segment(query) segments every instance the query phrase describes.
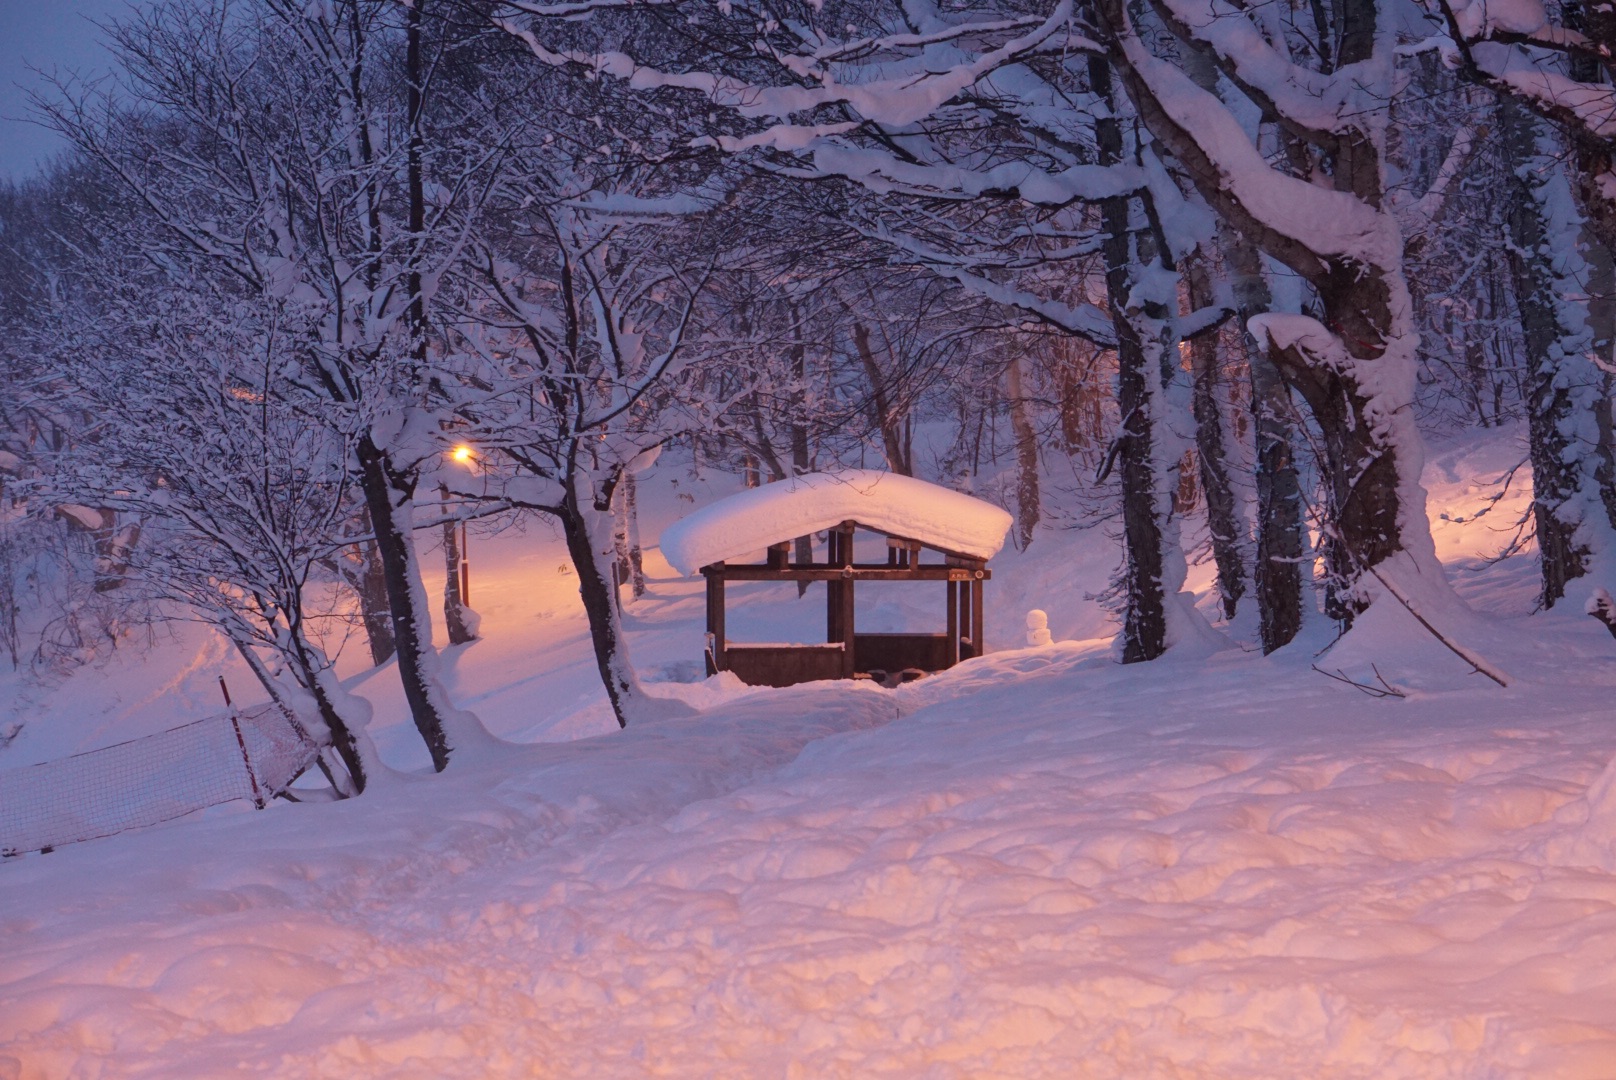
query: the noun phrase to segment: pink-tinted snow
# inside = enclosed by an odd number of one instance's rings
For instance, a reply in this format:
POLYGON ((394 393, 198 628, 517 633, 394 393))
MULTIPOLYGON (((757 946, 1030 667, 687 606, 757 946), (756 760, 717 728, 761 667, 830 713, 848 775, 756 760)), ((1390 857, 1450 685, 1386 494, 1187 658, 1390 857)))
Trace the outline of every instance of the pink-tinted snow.
POLYGON ((848 519, 963 555, 991 558, 1000 551, 1013 519, 998 506, 925 481, 893 473, 848 469, 807 474, 741 492, 702 508, 662 530, 660 549, 669 563, 684 574, 694 574, 701 566, 762 551, 768 545, 830 528, 848 519))
MULTIPOLYGON (((1516 680, 1505 690, 1474 674, 1391 607, 1326 652, 1328 625, 1272 658, 1234 647, 1124 667, 1112 661, 1107 614, 1083 596, 1104 586, 1113 552, 1088 534, 1043 530, 1027 553, 1004 553, 989 591, 991 655, 893 693, 844 683, 757 693, 685 672, 681 655, 699 656, 701 590, 651 553, 652 591, 628 620, 653 688, 701 706, 701 714, 617 733, 583 691, 590 661, 559 543, 542 531, 474 546, 489 639, 448 657, 458 697, 521 746, 435 777, 406 753, 408 728, 380 673, 349 682, 375 699, 382 752, 414 770, 349 803, 231 810, 0 864, 0 1077, 696 1077, 1610 1077, 1616 1053, 1616 737, 1616 641, 1577 610, 1530 616, 1530 559, 1487 562, 1510 538, 1491 525, 1524 503, 1519 474, 1505 499, 1488 502, 1514 458, 1505 436, 1478 448, 1436 449, 1429 472, 1437 542, 1461 592, 1486 614, 1480 646, 1516 680), (1312 664, 1366 681, 1381 677, 1406 696, 1375 698, 1312 671, 1312 664), (1028 607, 1045 609, 1058 644, 1022 650, 1028 607)), ((822 615, 821 605, 737 589, 734 614, 760 630, 822 615)), ((646 511, 671 520, 691 485, 662 472, 642 479, 646 511)), ((183 640, 145 657, 178 686, 187 662, 216 665, 183 640)), ((40 704, 65 722, 73 680, 40 704)))

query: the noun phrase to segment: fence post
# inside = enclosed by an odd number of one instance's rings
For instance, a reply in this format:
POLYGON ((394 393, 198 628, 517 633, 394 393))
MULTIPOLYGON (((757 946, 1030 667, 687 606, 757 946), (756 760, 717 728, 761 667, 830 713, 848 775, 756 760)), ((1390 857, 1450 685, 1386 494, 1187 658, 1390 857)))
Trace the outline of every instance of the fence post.
POLYGON ((266 803, 252 767, 239 722, 239 714, 233 705, 224 677, 220 675, 219 682, 225 701, 230 710, 230 719, 246 771, 251 785, 254 803, 257 809, 265 809, 266 803))

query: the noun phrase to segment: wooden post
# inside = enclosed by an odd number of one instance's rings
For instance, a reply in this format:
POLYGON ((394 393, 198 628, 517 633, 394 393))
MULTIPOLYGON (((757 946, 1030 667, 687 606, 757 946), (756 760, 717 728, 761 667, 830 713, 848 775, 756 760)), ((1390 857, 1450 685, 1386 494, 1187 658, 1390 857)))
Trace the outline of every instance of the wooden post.
MULTIPOLYGON (((837 581, 826 581, 826 643, 832 643, 840 640, 841 621, 840 613, 841 592, 837 581)), ((834 545, 836 534, 834 530, 830 535, 832 544, 834 545)))
POLYGON ((467 524, 464 520, 459 525, 459 562, 460 600, 463 605, 469 606, 469 549, 467 537, 467 524))
POLYGON ((724 576, 722 563, 702 568, 707 580, 707 631, 712 641, 712 651, 711 664, 715 670, 709 674, 728 669, 725 655, 725 613, 724 576))
POLYGON ((831 564, 842 567, 852 566, 854 559, 853 545, 854 521, 845 521, 832 532, 839 538, 835 548, 835 557, 831 564))
POLYGON ((945 583, 947 591, 947 609, 946 624, 948 636, 948 646, 947 659, 950 666, 959 663, 961 651, 958 593, 959 584, 951 580, 945 583))
POLYGON ((981 570, 977 570, 975 579, 970 583, 972 595, 972 635, 973 655, 979 657, 985 655, 983 598, 984 594, 984 584, 981 570))
POLYGON ((842 597, 840 604, 841 625, 841 639, 843 643, 843 678, 852 678, 856 672, 855 641, 855 581, 849 572, 839 583, 832 583, 833 590, 840 590, 842 597))
POLYGON ((969 634, 972 626, 971 609, 972 595, 968 581, 961 581, 957 583, 959 599, 959 618, 961 641, 961 660, 974 655, 974 641, 969 634))

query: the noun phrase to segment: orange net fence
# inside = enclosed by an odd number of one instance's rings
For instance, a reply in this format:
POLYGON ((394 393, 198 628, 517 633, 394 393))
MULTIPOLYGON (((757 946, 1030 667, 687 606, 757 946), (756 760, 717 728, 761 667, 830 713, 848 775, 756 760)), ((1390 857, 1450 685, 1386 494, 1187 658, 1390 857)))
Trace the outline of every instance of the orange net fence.
POLYGON ((0 772, 0 855, 13 855, 104 836, 169 820, 207 807, 244 798, 262 806, 314 763, 321 748, 301 725, 278 706, 269 704, 186 724, 163 732, 46 763, 0 772))

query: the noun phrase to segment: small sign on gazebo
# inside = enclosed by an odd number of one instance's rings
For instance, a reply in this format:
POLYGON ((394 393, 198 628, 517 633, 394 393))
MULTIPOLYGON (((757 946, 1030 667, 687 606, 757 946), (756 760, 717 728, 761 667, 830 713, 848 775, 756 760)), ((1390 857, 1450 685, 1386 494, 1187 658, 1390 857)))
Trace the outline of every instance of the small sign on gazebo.
POLYGON ((664 557, 684 575, 700 572, 706 579, 707 672, 730 671, 752 685, 784 686, 813 680, 936 672, 983 653, 984 583, 992 577, 986 563, 1001 549, 1012 522, 1010 515, 993 504, 914 478, 870 470, 841 470, 800 476, 736 494, 693 513, 669 528, 660 539, 664 557), (826 582, 826 642, 822 644, 750 644, 728 641, 725 626, 725 586, 730 581, 826 582), (946 625, 941 632, 871 633, 856 630, 856 589, 859 582, 934 581, 946 587, 946 625), (823 562, 791 563, 792 540, 821 531, 829 533, 823 562), (853 539, 858 530, 886 537, 886 559, 881 562, 855 562, 853 539), (736 563, 729 560, 765 550, 763 563, 736 563))

